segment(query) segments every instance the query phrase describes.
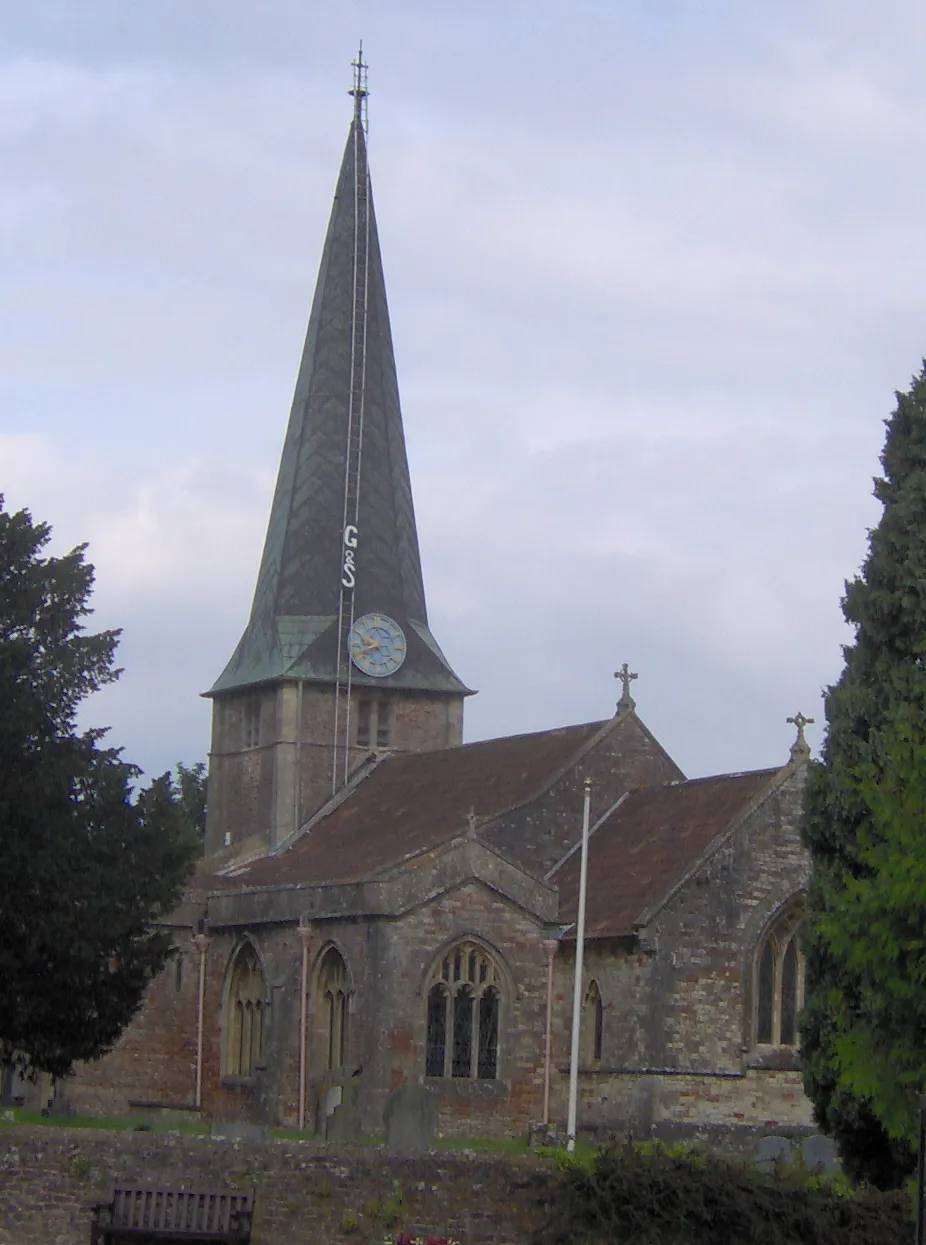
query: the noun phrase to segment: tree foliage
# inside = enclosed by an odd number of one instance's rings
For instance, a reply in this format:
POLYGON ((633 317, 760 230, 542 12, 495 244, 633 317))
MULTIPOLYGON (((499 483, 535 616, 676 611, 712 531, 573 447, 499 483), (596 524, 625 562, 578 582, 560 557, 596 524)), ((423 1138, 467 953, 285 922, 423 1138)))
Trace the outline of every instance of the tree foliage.
POLYGON ((808 1000, 801 1026, 804 1077, 819 1123, 838 1139, 846 1169, 884 1188, 900 1183, 914 1166, 916 1097, 926 1089, 926 826, 923 815, 926 804, 926 364, 908 393, 899 393, 882 454, 883 477, 875 481, 875 494, 884 507, 859 578, 848 584, 842 610, 855 631, 839 681, 826 694, 827 732, 820 762, 811 767, 806 797, 804 833, 814 861, 805 937, 808 973, 808 1000))
POLYGON ((170 783, 174 799, 178 805, 182 817, 192 837, 202 846, 205 838, 207 785, 207 768, 205 762, 199 761, 189 767, 180 761, 175 768, 175 773, 167 776, 170 783))
POLYGON ((83 621, 89 614, 93 575, 82 546, 61 557, 47 556, 50 527, 33 521, 28 512, 7 513, 0 496, 0 953, 0 1060, 63 1076, 76 1060, 94 1058, 109 1048, 137 1009, 145 987, 170 955, 170 935, 151 924, 175 908, 196 852, 168 774, 133 796, 137 768, 123 760, 118 749, 103 746, 103 730, 77 730, 76 712, 86 696, 119 676, 113 664, 118 631, 86 634, 83 621))

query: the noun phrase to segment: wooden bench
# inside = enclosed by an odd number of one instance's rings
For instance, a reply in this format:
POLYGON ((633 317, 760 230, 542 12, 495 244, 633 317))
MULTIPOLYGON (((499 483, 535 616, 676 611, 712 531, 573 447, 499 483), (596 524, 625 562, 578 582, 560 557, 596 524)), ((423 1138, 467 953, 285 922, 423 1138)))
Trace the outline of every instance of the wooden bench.
POLYGON ((116 1186, 111 1189, 109 1199, 92 1206, 91 1245, 126 1245, 130 1242, 202 1242, 211 1245, 239 1245, 250 1242, 255 1190, 246 1192, 186 1190, 128 1186, 116 1186))

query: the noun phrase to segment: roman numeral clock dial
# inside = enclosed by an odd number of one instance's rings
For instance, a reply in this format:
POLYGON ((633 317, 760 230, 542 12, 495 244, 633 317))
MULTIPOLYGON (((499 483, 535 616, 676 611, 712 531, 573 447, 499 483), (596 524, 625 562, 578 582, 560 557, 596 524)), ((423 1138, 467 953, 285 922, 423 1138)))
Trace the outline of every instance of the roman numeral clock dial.
POLYGON ((405 660, 406 652, 406 640, 401 626, 385 614, 372 613, 364 615, 355 621, 349 634, 348 645, 351 659, 359 670, 372 677, 386 677, 396 672, 405 660))

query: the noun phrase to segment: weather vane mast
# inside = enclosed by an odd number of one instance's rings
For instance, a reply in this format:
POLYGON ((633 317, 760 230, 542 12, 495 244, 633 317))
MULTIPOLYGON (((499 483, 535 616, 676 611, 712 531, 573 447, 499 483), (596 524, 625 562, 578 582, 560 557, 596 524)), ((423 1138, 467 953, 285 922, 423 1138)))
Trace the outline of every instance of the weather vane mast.
POLYGON ((367 108, 366 103, 368 95, 367 74, 368 66, 363 59, 362 41, 360 41, 356 60, 351 62, 354 71, 353 84, 349 92, 354 99, 355 119, 361 122, 366 130, 367 124, 367 108))

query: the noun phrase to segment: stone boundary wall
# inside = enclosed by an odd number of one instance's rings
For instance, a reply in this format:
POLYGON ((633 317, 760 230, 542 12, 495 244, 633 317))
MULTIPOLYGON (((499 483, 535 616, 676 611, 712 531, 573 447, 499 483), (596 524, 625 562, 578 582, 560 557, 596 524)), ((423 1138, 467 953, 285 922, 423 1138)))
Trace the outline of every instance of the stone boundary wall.
POLYGON ((453 1236, 462 1245, 525 1245, 542 1219, 541 1198, 553 1179, 548 1168, 532 1157, 487 1156, 456 1152, 403 1159, 373 1147, 355 1147, 334 1152, 313 1142, 275 1140, 251 1141, 154 1133, 0 1125, 0 1245, 88 1245, 91 1203, 101 1199, 110 1183, 121 1180, 174 1187, 236 1188, 257 1187, 253 1245, 377 1245, 401 1230, 453 1236), (401 1191, 401 1215, 389 1229, 383 1223, 383 1205, 401 1191))

